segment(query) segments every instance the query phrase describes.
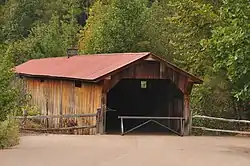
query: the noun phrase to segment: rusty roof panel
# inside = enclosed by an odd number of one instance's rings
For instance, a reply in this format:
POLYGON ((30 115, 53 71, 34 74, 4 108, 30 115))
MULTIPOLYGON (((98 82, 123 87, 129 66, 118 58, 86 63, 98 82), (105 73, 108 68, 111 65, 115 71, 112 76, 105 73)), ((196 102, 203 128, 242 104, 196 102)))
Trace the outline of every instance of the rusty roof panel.
POLYGON ((14 72, 21 74, 39 76, 59 77, 66 78, 80 79, 87 80, 94 80, 99 78, 125 66, 142 58, 150 54, 149 52, 144 52, 142 53, 118 53, 108 54, 86 55, 84 56, 80 55, 69 57, 59 57, 51 58, 37 59, 31 60, 16 67, 14 72))

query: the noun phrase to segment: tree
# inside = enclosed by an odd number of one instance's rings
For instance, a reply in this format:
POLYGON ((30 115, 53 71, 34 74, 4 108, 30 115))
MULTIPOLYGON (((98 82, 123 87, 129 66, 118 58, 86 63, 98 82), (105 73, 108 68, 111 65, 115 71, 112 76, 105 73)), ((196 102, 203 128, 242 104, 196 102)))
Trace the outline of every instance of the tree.
POLYGON ((16 85, 18 84, 14 82, 15 76, 12 70, 13 66, 13 64, 10 57, 7 51, 7 53, 1 55, 3 55, 0 59, 0 121, 2 121, 6 120, 7 116, 16 112, 20 107, 21 103, 23 100, 24 99, 20 99, 20 94, 18 89, 16 85))
POLYGON ((203 1, 191 0, 179 0, 171 1, 155 1, 151 9, 150 20, 147 22, 151 25, 147 25, 148 35, 150 37, 151 45, 158 46, 154 48, 160 53, 166 56, 167 59, 173 61, 185 69, 200 76, 204 75, 207 69, 205 67, 212 61, 204 55, 203 50, 204 49, 201 44, 201 40, 210 38, 213 27, 217 21, 217 16, 212 5, 203 1))
POLYGON ((43 0, 9 0, 9 1, 5 3, 4 7, 2 9, 2 15, 1 20, 2 24, 1 25, 1 42, 11 41, 19 39, 21 39, 28 36, 29 32, 32 27, 34 23, 42 17, 43 9, 43 0))
POLYGON ((249 57, 250 49, 250 4, 248 0, 240 0, 236 2, 231 0, 226 0, 224 6, 220 9, 221 22, 222 24, 214 29, 212 38, 209 41, 210 51, 210 55, 214 55, 213 58, 215 63, 214 68, 215 71, 220 70, 224 70, 227 72, 227 76, 233 85, 233 95, 238 99, 246 99, 250 100, 250 55, 249 57))
POLYGON ((0 52, 2 56, 0 58, 0 149, 5 148, 7 148, 11 146, 17 145, 19 141, 19 127, 15 119, 9 118, 7 117, 11 117, 20 111, 21 111, 21 106, 26 102, 26 98, 19 87, 19 81, 16 80, 15 77, 13 70, 13 64, 10 56, 9 55, 8 49, 0 47, 0 52))
POLYGON ((129 52, 144 51, 144 48, 139 45, 144 41, 145 37, 143 29, 143 25, 146 21, 147 11, 147 4, 146 0, 132 0, 128 1, 124 0, 109 0, 106 2, 97 1, 92 8, 90 12, 90 16, 87 22, 86 26, 81 33, 81 37, 80 46, 84 53, 99 53, 122 52, 129 52))
POLYGON ((170 19, 173 14, 173 10, 169 4, 168 2, 164 1, 156 1, 154 2, 153 2, 150 8, 149 8, 147 20, 144 24, 145 36, 147 39, 145 43, 146 44, 147 44, 148 50, 158 55, 162 56, 169 61, 173 61, 173 47, 171 43, 171 36, 175 31, 175 27, 171 25, 170 20, 170 19))
POLYGON ((215 72, 222 71, 226 72, 226 77, 230 83, 232 96, 237 100, 235 107, 239 110, 245 110, 250 100, 250 55, 249 57, 250 49, 250 2, 247 0, 240 0, 236 1, 230 0, 225 0, 223 5, 219 12, 220 16, 220 25, 214 28, 212 38, 208 42, 208 53, 213 59, 214 64, 213 68, 215 72))
POLYGON ((23 40, 17 41, 10 46, 11 53, 15 64, 19 64, 31 59, 43 58, 50 57, 65 56, 67 48, 69 48, 75 45, 77 40, 77 31, 79 30, 79 26, 76 23, 74 19, 73 22, 65 22, 60 20, 58 16, 53 16, 48 24, 42 23, 36 25, 31 31, 29 36, 23 40))
POLYGON ((1 6, 0 10, 1 14, 0 19, 1 27, 1 35, 0 33, 1 43, 6 43, 14 42, 18 40, 21 40, 27 37, 30 33, 31 29, 35 26, 40 23, 48 24, 53 15, 59 16, 59 19, 65 22, 69 22, 76 19, 76 18, 81 16, 79 15, 84 12, 89 5, 91 5, 91 0, 52 0, 54 1, 48 0, 9 0, 1 6))

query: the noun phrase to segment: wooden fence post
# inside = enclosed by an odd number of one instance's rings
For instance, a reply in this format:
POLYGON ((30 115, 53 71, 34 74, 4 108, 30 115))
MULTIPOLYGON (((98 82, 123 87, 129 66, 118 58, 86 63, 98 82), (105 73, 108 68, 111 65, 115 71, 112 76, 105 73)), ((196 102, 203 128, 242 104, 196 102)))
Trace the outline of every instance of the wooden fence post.
POLYGON ((25 110, 27 109, 23 110, 23 118, 24 116, 22 123, 22 125, 25 125, 26 123, 27 118, 28 114, 27 110, 25 110))
POLYGON ((98 135, 101 131, 100 132, 101 126, 101 120, 102 122, 101 117, 101 108, 99 108, 97 109, 96 122, 96 132, 98 135))

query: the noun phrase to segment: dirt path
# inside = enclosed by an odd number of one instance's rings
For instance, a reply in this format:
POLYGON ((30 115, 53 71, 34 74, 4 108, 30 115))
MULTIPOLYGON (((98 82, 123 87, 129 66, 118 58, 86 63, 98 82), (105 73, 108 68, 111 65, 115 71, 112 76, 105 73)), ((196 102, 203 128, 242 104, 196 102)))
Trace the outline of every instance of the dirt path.
POLYGON ((218 137, 189 137, 167 136, 115 136, 111 135, 107 136, 83 136, 43 135, 41 136, 23 136, 21 139, 21 144, 13 149, 4 150, 0 150, 0 165, 3 166, 185 166, 250 166, 250 138, 218 137))

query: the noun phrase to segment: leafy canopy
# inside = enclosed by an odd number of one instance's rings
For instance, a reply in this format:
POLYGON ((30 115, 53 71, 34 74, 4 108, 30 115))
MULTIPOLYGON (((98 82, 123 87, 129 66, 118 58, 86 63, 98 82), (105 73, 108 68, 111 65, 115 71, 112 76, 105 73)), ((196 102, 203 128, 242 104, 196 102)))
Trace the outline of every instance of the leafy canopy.
POLYGON ((232 85, 232 95, 239 100, 250 101, 250 2, 247 0, 240 0, 236 1, 230 0, 225 0, 223 8, 220 9, 220 19, 221 25, 213 29, 213 35, 209 42, 209 55, 212 56, 214 63, 213 67, 215 71, 223 70, 226 71, 226 76, 232 85))
POLYGON ((84 53, 99 53, 122 52, 128 52, 145 51, 140 47, 140 43, 144 41, 145 38, 143 29, 143 25, 146 21, 147 15, 148 10, 146 0, 129 0, 131 1, 123 0, 111 0, 107 2, 97 1, 90 11, 90 15, 86 26, 81 33, 81 37, 80 46, 84 53))

